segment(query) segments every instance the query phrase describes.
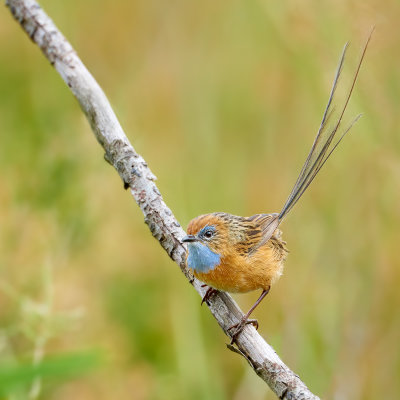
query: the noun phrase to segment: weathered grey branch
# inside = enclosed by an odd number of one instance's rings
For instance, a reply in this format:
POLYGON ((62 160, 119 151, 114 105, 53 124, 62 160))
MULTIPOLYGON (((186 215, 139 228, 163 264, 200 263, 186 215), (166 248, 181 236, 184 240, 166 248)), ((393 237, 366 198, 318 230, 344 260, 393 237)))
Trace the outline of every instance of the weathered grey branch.
MULTIPOLYGON (((96 138, 105 150, 105 157, 116 169, 144 214, 145 221, 153 235, 170 256, 179 266, 190 282, 202 297, 205 293, 205 289, 198 280, 194 279, 185 264, 185 249, 180 241, 185 233, 164 201, 155 183, 155 177, 142 157, 136 153, 122 129, 105 95, 95 80, 83 64, 72 47, 56 27, 52 21, 34 0, 7 0, 6 4, 15 18, 33 41, 39 46, 46 57, 55 68, 72 91, 89 121, 96 138)), ((247 326, 237 340, 238 352, 244 356, 255 371, 270 387, 280 399, 317 399, 295 373, 291 371, 252 326, 247 326)), ((226 334, 228 328, 239 321, 243 314, 230 296, 221 292, 210 300, 210 310, 226 334)))

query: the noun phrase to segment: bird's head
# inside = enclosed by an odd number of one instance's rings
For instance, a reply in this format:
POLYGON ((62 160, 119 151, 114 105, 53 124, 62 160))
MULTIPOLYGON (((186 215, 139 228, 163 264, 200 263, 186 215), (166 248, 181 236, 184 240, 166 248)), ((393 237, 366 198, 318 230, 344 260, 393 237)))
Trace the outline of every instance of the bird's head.
POLYGON ((181 241, 188 244, 188 254, 187 261, 188 267, 198 272, 206 273, 215 268, 219 265, 223 256, 226 251, 229 241, 229 225, 222 213, 216 213, 198 216, 189 223, 187 230, 187 235, 181 241))

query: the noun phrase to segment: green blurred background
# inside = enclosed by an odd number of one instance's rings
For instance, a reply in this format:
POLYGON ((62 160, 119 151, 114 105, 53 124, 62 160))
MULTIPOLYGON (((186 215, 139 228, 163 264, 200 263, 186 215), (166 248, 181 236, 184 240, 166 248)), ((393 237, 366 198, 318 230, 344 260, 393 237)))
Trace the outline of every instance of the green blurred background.
MULTIPOLYGON (((339 55, 346 40, 352 41, 342 83, 348 83, 370 26, 377 25, 347 116, 365 113, 282 227, 290 252, 284 275, 256 312, 261 332, 286 363, 299 374, 313 392, 329 399, 397 399, 400 391, 400 257, 399 253, 400 197, 400 76, 400 2, 392 0, 330 1, 207 0, 200 2, 183 0, 45 1, 40 2, 69 40, 107 94, 129 138, 156 175, 163 197, 184 227, 196 215, 212 211, 225 211, 240 215, 279 211, 297 176, 320 122, 339 55)), ((41 387, 27 381, 3 393, 6 399, 196 399, 272 399, 276 397, 241 358, 225 348, 227 340, 194 290, 150 234, 140 212, 114 170, 103 160, 103 153, 71 93, 54 70, 13 19, 5 7, 0 9, 0 360, 5 365, 21 366, 47 359, 48 355, 71 354, 94 350, 103 354, 103 361, 89 373, 73 378, 61 375, 55 380, 44 373, 41 387)), ((254 293, 234 297, 245 310, 259 295, 254 293)))

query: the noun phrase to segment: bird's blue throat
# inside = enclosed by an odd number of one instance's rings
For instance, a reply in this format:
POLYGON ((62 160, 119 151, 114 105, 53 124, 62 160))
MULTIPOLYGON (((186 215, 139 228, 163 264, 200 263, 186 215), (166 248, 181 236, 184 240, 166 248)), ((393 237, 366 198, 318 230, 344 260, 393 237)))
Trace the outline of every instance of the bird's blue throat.
POLYGON ((193 242, 188 244, 188 256, 187 261, 188 267, 200 273, 206 273, 216 268, 220 263, 221 256, 211 250, 204 244, 200 242, 193 242))

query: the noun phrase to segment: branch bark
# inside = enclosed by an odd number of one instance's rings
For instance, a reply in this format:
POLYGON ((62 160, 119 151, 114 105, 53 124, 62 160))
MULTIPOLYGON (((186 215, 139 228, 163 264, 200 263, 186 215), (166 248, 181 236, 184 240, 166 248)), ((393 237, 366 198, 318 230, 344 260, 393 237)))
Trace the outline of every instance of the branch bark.
MULTIPOLYGON (((185 262, 186 249, 179 240, 186 234, 164 201, 155 183, 156 178, 143 158, 133 148, 118 121, 103 91, 83 64, 70 44, 60 32, 52 21, 35 0, 6 0, 6 4, 13 15, 35 44, 39 46, 45 56, 51 63, 74 94, 87 118, 98 141, 105 151, 105 158, 117 171, 144 214, 145 221, 153 235, 172 259, 177 263, 189 281, 202 297, 206 289, 201 287, 202 283, 195 279, 187 268, 185 262)), ((319 398, 312 394, 300 378, 283 363, 273 349, 257 332, 253 326, 247 325, 237 340, 237 347, 227 346, 242 355, 254 370, 270 387, 280 399, 311 399, 315 400, 319 398)), ((210 300, 209 309, 225 333, 229 336, 227 329, 239 321, 243 314, 231 297, 225 293, 219 293, 210 300)))

